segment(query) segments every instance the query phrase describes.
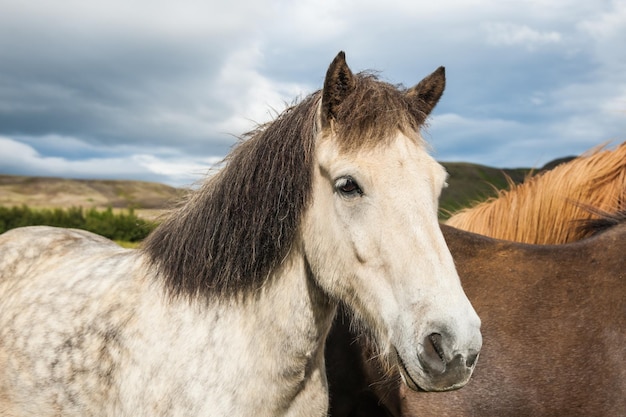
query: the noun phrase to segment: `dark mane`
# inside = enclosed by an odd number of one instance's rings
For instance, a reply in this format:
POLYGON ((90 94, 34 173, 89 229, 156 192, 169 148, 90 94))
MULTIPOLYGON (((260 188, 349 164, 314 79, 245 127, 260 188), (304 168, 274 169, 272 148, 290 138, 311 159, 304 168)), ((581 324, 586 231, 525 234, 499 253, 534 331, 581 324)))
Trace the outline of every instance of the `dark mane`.
POLYGON ((355 89, 341 104, 337 109, 336 116, 335 132, 344 150, 352 150, 357 148, 377 146, 381 144, 381 140, 386 141, 392 139, 398 131, 417 140, 417 133, 426 120, 430 110, 426 110, 419 101, 411 100, 406 94, 407 90, 402 86, 378 81, 375 75, 366 71, 357 75, 355 82, 355 89))
MULTIPOLYGON (((298 233, 302 214, 310 202, 314 142, 319 124, 318 111, 321 94, 319 90, 279 115, 277 119, 247 134, 226 159, 225 167, 193 194, 180 210, 176 211, 146 239, 143 249, 166 281, 166 287, 171 296, 201 296, 211 298, 249 292, 259 288, 287 256, 298 233)), ((368 74, 360 74, 355 77, 357 86, 338 111, 333 128, 344 149, 372 145, 400 130, 412 137, 426 117, 425 112, 412 106, 403 91, 368 74)))
POLYGON ((592 206, 583 206, 584 209, 599 217, 588 219, 583 219, 578 221, 578 230, 581 236, 586 237, 594 236, 602 233, 618 225, 626 223, 626 209, 621 209, 615 212, 609 212, 591 207, 592 206))

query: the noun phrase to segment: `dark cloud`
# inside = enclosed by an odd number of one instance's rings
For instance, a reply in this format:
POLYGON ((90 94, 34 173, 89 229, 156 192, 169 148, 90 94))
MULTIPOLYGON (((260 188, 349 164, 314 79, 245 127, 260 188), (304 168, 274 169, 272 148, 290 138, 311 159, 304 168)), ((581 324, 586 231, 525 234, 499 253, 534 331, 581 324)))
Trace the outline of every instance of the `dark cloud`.
POLYGON ((540 165, 555 157, 579 153, 609 139, 624 140, 626 103, 626 63, 619 53, 626 34, 626 8, 622 2, 569 0, 554 2, 531 2, 532 8, 490 0, 471 2, 452 0, 428 3, 411 1, 363 2, 356 9, 347 2, 232 1, 215 4, 190 0, 165 5, 159 2, 83 2, 72 0, 54 0, 36 5, 23 1, 4 6, 0 18, 0 147, 0 172, 47 173, 55 175, 152 178, 178 184, 188 180, 179 173, 186 170, 198 173, 206 165, 221 158, 236 141, 235 137, 283 109, 286 103, 321 87, 326 67, 339 50, 345 50, 352 69, 381 69, 382 79, 411 86, 440 65, 446 65, 449 84, 427 133, 440 160, 456 159, 498 166, 540 165))

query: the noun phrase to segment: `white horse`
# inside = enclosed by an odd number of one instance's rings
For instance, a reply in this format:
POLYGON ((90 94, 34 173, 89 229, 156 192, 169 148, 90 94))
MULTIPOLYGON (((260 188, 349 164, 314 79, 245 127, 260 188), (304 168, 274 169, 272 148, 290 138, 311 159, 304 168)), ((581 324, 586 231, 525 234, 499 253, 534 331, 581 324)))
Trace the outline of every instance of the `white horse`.
POLYGON ((226 165, 150 236, 141 250, 127 250, 85 231, 38 227, 17 229, 0 236, 0 415, 5 416, 321 416, 327 412, 328 396, 324 360, 324 344, 338 303, 343 302, 373 335, 382 353, 398 366, 408 386, 434 392, 462 387, 470 378, 481 344, 480 321, 465 295, 437 221, 437 201, 447 174, 428 154, 418 130, 442 94, 446 80, 442 67, 409 90, 399 89, 366 74, 352 74, 341 52, 329 67, 323 89, 281 114, 275 121, 254 131, 230 154, 226 165))

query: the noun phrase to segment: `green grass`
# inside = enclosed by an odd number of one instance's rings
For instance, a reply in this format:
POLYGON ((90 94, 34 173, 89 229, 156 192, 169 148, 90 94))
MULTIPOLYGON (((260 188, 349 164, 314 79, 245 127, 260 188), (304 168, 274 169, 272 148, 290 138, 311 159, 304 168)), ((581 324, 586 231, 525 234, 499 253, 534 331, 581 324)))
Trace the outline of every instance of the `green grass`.
POLYGON ((117 240, 114 242, 121 246, 128 249, 135 249, 139 247, 140 243, 141 242, 132 242, 117 240))
POLYGON ((81 207, 74 207, 67 209, 58 208, 50 209, 34 209, 22 204, 22 206, 6 207, 0 206, 0 233, 19 227, 39 225, 44 225, 68 228, 74 228, 86 230, 100 235, 110 239, 131 242, 138 242, 144 239, 157 224, 138 217, 132 209, 122 212, 114 212, 112 208, 104 210, 91 209, 85 210, 81 207))

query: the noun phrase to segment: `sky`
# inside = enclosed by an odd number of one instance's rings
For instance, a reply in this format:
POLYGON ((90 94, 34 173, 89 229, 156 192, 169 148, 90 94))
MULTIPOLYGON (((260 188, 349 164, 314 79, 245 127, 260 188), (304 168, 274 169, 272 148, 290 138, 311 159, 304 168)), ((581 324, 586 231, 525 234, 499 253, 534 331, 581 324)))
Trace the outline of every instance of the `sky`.
POLYGON ((437 161, 472 162, 500 168, 539 167, 556 158, 578 154, 604 143, 616 145, 626 139, 626 0, 360 0, 170 0, 50 0, 42 1, 0 0, 0 174, 157 181, 180 187, 196 183, 228 153, 240 135, 273 118, 288 105, 321 88, 327 67, 340 50, 344 50, 352 71, 376 70, 383 81, 410 87, 441 65, 446 66, 447 88, 423 133, 437 161))

